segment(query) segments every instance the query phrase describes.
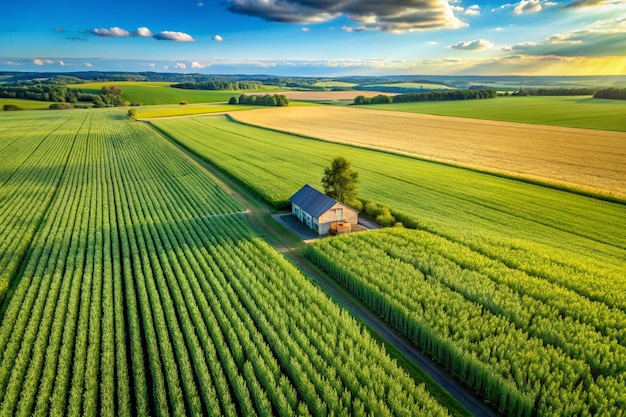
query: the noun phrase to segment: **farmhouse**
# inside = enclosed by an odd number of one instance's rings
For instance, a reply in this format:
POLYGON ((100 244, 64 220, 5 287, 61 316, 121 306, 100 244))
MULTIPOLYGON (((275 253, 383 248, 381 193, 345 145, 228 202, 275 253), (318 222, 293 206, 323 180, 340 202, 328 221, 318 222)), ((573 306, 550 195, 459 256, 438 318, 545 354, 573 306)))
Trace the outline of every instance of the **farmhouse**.
POLYGON ((343 230, 349 231, 351 226, 358 226, 358 211, 341 203, 326 195, 309 185, 305 185, 290 198, 292 205, 292 214, 320 235, 328 234, 331 230, 331 224, 336 232, 343 230))

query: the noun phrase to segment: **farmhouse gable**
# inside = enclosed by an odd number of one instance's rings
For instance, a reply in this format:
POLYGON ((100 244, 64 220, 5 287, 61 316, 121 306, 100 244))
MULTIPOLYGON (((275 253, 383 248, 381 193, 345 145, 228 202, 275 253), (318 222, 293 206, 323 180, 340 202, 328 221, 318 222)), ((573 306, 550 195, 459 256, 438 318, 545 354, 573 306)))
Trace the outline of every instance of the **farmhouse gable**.
POLYGON ((350 207, 345 205, 326 195, 309 185, 305 185, 290 198, 292 205, 292 214, 320 235, 329 233, 332 222, 344 222, 356 226, 358 223, 358 212, 350 207))

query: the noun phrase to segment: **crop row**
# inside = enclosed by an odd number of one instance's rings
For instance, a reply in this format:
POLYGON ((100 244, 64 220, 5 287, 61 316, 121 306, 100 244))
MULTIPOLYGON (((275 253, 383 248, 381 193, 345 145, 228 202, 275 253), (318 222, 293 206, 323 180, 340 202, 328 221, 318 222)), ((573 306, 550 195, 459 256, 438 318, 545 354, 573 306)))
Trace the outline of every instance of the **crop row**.
POLYGON ((248 226, 240 205, 173 148, 142 124, 118 119, 119 111, 68 112, 75 133, 55 145, 41 162, 42 166, 66 154, 58 186, 28 249, 29 256, 2 318, 0 329, 0 415, 35 416, 192 415, 449 415, 445 409, 406 374, 372 337, 248 226), (88 114, 85 126, 78 118, 88 114))
POLYGON ((375 311, 470 386, 478 391, 507 415, 601 415, 620 416, 626 406, 623 395, 626 389, 626 350, 623 331, 626 317, 623 311, 598 302, 535 276, 531 276, 463 246, 427 232, 397 229, 324 240, 308 248, 309 256, 375 311))
POLYGON ((2 166, 0 173, 0 234, 3 238, 0 242, 0 303, 3 299, 8 287, 21 265, 28 248, 47 209, 55 194, 75 136, 88 116, 76 119, 71 123, 73 130, 68 130, 66 121, 53 120, 48 124, 43 121, 35 121, 34 125, 19 123, 9 124, 16 128, 10 133, 3 133, 1 142, 2 166))

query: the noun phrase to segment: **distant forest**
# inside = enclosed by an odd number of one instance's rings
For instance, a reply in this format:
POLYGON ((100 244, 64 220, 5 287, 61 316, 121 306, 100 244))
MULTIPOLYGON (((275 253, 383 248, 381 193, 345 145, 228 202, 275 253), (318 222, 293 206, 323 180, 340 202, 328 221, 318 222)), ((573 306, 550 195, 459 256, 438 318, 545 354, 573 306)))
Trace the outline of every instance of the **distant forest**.
POLYGON ((400 94, 395 96, 379 95, 373 97, 357 96, 354 101, 354 105, 381 104, 416 102, 439 101, 465 100, 480 99, 487 99, 497 97, 497 91, 489 89, 487 90, 453 90, 437 91, 418 93, 400 94))
POLYGON ((9 98, 56 102, 57 103, 70 103, 75 104, 80 102, 89 103, 95 107, 104 107, 123 106, 125 103, 121 96, 122 90, 112 86, 104 86, 97 94, 93 93, 86 93, 79 89, 71 88, 62 85, 50 84, 41 84, 25 84, 10 85, 4 84, 0 85, 0 98, 9 98))

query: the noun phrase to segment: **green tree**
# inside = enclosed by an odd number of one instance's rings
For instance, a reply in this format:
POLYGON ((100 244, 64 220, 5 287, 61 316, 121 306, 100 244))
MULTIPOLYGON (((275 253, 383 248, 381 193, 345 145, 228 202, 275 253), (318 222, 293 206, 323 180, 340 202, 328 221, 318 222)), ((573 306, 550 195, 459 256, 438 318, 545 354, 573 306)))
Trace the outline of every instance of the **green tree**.
POLYGON ((238 102, 237 98, 235 97, 231 97, 228 103, 228 104, 233 105, 237 104, 238 102))
POLYGON ((341 156, 334 159, 329 167, 325 168, 321 182, 325 193, 331 197, 342 203, 346 203, 353 200, 356 196, 357 192, 358 174, 351 166, 351 163, 341 156))
POLYGON ((134 108, 130 108, 132 109, 129 109, 127 114, 129 118, 136 119, 136 115, 137 113, 135 109, 134 108))

